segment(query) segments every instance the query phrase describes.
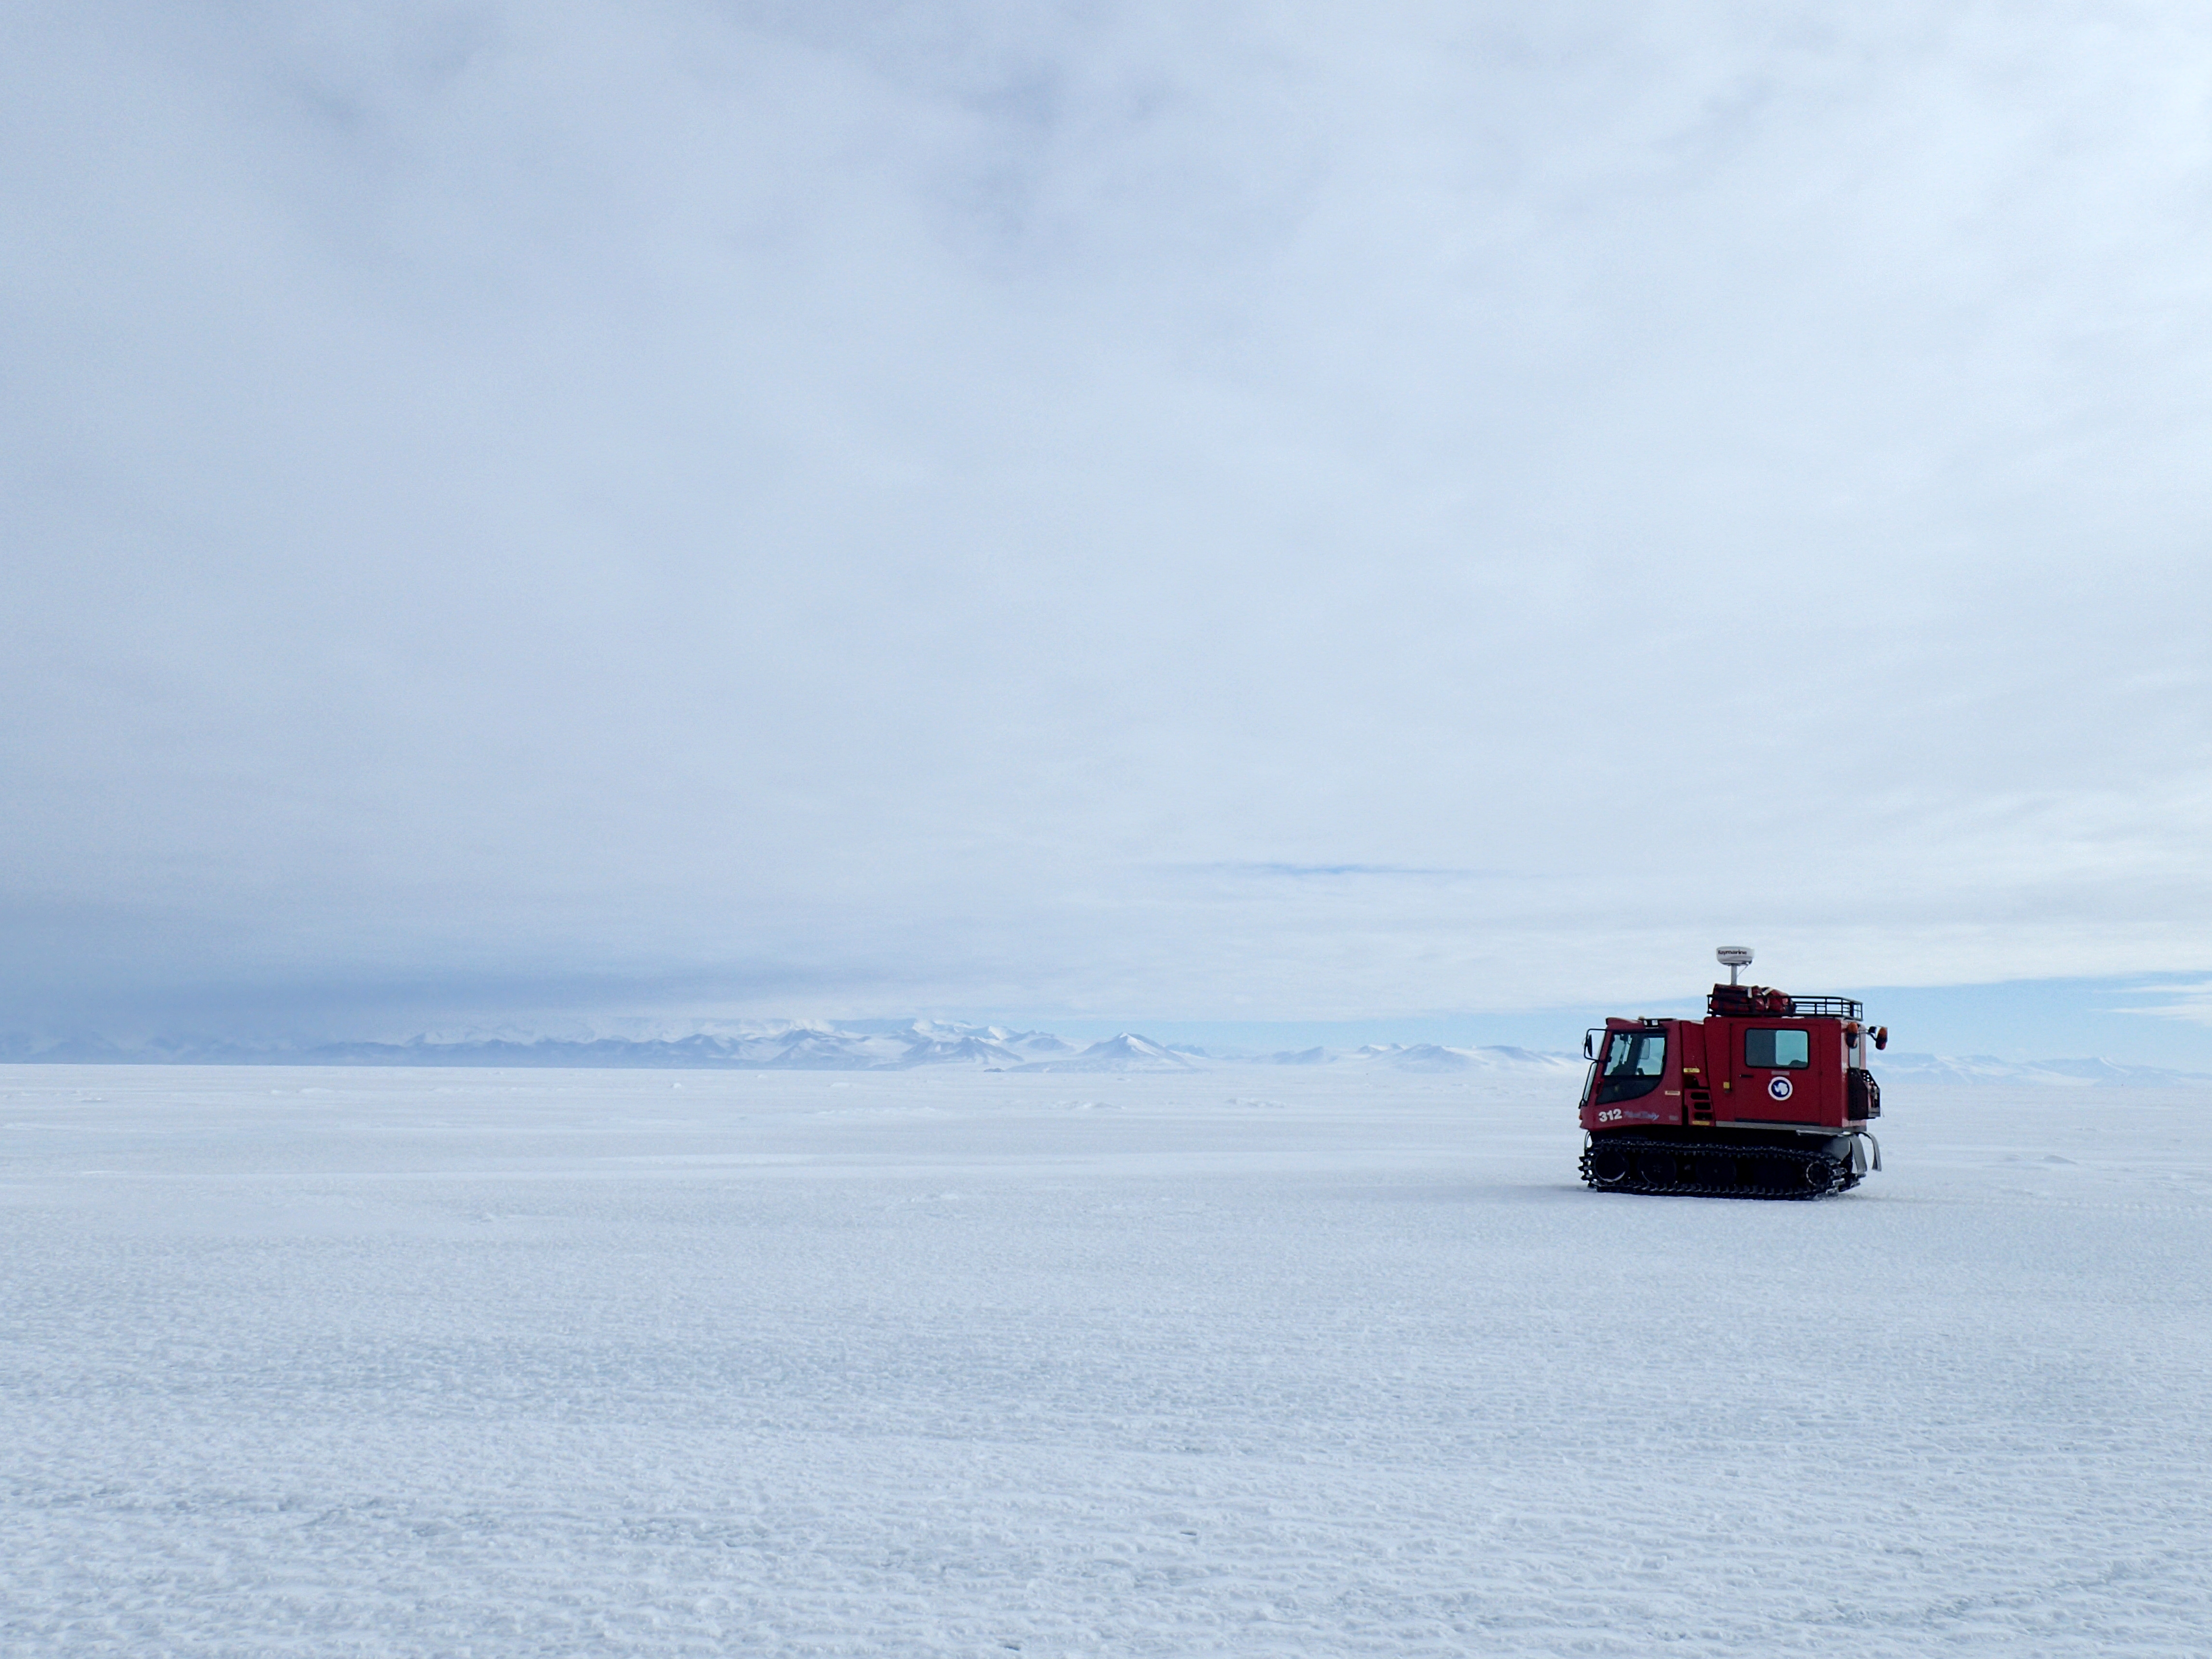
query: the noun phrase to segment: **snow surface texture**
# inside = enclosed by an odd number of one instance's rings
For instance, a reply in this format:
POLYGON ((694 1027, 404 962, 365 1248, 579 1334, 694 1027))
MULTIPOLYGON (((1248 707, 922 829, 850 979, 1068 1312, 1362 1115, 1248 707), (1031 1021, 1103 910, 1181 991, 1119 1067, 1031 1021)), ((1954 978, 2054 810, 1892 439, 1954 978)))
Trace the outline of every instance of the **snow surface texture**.
POLYGON ((1591 1194, 1575 1182, 1571 1087, 1297 1068, 1087 1079, 936 1071, 847 1075, 128 1067, 0 1070, 0 1650, 11 1655, 776 1654, 2202 1654, 2212 1627, 2211 1176, 2201 1091, 1893 1087, 1883 1128, 1887 1171, 1839 1200, 1791 1205, 1591 1194))

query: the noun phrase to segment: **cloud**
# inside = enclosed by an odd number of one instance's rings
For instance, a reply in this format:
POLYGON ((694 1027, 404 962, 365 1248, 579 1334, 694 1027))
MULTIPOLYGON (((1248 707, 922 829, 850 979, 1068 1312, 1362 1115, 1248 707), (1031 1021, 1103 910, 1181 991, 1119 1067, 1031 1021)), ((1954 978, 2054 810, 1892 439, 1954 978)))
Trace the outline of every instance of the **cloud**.
POLYGON ((2212 981, 2128 988, 2133 995, 2150 995, 2162 1000, 2136 1007, 2115 1008, 2114 1012, 2152 1017, 2196 1025, 2212 1026, 2212 981))
POLYGON ((2212 778, 2204 690, 2207 157, 2190 15, 2176 8, 1384 8, 587 4, 19 9, 5 25, 4 488, 18 641, 0 667, 9 998, 55 1019, 177 1006, 376 1007, 393 984, 425 1002, 609 1004, 851 1014, 939 1008, 1340 1018, 1664 989, 1738 935, 1829 981, 1911 982, 2202 968, 2212 778), (1541 872, 1516 878, 1349 879, 1382 872, 1541 872))

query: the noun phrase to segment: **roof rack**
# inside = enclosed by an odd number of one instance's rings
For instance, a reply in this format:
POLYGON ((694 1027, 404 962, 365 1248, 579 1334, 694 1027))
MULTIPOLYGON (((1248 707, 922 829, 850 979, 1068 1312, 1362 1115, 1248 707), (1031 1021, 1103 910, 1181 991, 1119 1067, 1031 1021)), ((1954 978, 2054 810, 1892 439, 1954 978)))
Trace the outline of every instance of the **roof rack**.
POLYGON ((1863 1018, 1863 1004, 1858 1000, 1839 996, 1820 996, 1801 997, 1793 996, 1789 1000, 1792 1017, 1803 1018, 1830 1017, 1856 1020, 1863 1018))
POLYGON ((1784 1018, 1832 1018, 1856 1020, 1863 1018, 1863 1005, 1856 1000, 1838 996, 1793 996, 1762 987, 1715 984, 1708 1000, 1708 1013, 1714 1016, 1784 1018))

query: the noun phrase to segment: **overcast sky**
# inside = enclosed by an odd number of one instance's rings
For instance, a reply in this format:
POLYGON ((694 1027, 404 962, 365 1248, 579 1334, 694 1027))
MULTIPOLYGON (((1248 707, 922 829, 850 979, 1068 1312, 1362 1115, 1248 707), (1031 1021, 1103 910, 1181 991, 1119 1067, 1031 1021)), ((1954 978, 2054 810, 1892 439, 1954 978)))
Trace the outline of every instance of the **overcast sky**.
POLYGON ((264 6, 19 2, 0 12, 0 483, 7 576, 0 1025, 391 1034, 440 1024, 623 1014, 1358 1021, 1683 994, 1739 939, 1799 989, 2212 970, 2212 75, 2203 11, 2181 3, 1236 4, 849 0, 264 6))

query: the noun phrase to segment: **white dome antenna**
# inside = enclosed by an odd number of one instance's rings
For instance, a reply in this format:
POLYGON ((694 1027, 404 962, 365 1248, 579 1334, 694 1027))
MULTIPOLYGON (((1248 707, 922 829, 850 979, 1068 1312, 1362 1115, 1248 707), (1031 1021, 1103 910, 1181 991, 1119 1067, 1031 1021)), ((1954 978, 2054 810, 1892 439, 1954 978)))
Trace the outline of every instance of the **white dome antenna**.
POLYGON ((1717 961, 1729 969, 1731 987, 1737 984, 1740 970, 1753 963, 1754 952, 1751 948, 1738 946, 1723 946, 1717 948, 1716 954, 1717 961))

